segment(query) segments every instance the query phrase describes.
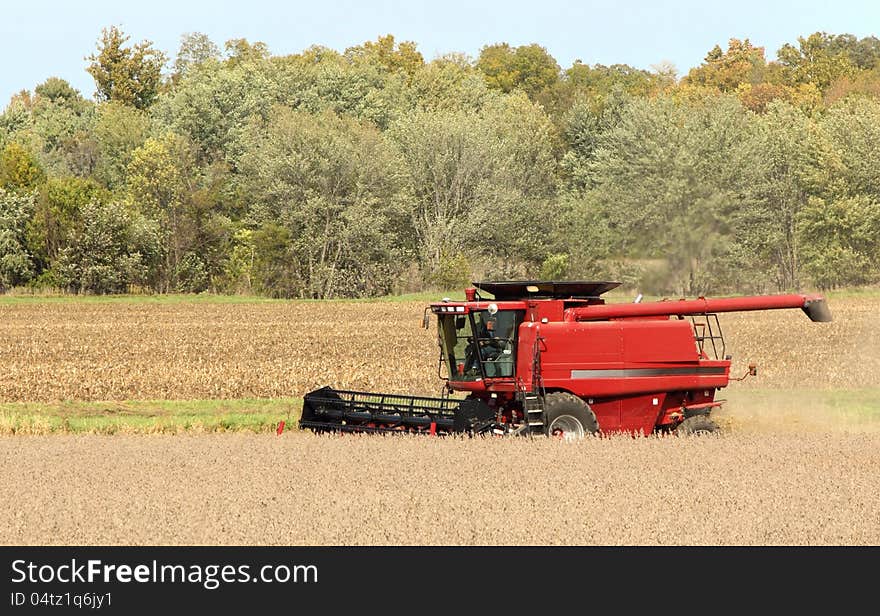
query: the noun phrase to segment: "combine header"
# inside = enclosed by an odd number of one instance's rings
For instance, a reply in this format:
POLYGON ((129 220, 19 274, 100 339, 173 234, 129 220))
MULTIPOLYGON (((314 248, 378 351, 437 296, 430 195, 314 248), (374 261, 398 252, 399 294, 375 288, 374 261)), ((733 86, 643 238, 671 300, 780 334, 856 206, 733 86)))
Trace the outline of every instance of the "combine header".
POLYGON ((580 437, 595 432, 712 432, 718 428, 709 415, 725 401, 715 399, 716 393, 732 381, 757 374, 754 364, 743 377, 730 377, 731 357, 727 352, 717 312, 801 308, 813 322, 831 322, 830 312, 822 296, 798 294, 606 304, 601 295, 620 285, 616 282, 569 282, 517 281, 513 282, 480 282, 465 290, 466 300, 431 303, 425 310, 424 326, 429 327, 429 311, 437 317, 441 376, 447 381, 441 398, 337 390, 327 387, 306 394, 300 427, 320 431, 451 433, 580 437), (464 399, 449 396, 453 392, 466 393, 464 399))

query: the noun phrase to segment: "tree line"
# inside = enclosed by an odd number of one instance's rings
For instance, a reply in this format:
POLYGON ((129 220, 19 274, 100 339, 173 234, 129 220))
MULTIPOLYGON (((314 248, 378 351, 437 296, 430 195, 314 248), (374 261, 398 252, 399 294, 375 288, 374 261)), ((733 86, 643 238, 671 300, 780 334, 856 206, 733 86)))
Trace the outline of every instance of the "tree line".
POLYGON ((56 77, 13 96, 0 117, 0 288, 57 289, 75 293, 166 292, 250 293, 289 298, 357 297, 459 286, 475 278, 616 279, 655 293, 764 292, 870 284, 880 280, 880 40, 819 32, 783 46, 769 62, 763 48, 735 39, 708 52, 703 63, 681 76, 667 63, 644 69, 577 62, 564 70, 541 45, 486 45, 477 58, 451 53, 426 61, 414 43, 387 36, 341 51, 315 46, 293 55, 272 55, 264 43, 235 39, 220 47, 202 33, 185 34, 173 61, 147 40, 135 44, 116 26, 103 30, 86 68, 97 84, 91 99, 56 77))

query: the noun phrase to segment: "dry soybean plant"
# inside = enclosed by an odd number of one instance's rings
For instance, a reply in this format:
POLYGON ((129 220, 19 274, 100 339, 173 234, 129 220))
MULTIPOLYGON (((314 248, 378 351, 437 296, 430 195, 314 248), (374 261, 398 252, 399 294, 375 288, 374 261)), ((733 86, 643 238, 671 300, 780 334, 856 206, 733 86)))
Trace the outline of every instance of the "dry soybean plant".
POLYGON ((164 436, 41 436, 0 439, 0 515, 5 520, 0 542, 10 544, 187 544, 376 545, 877 545, 880 541, 876 513, 880 507, 880 434, 731 433, 713 437, 591 437, 577 444, 547 439, 524 439, 355 435, 321 436, 296 431, 281 436, 244 434, 164 436))

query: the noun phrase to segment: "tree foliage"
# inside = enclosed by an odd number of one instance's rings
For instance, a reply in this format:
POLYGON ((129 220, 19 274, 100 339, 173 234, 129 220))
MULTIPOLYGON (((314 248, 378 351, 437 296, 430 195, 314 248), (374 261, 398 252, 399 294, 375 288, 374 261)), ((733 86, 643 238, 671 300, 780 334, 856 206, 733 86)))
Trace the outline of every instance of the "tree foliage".
POLYGON ((188 74, 189 72, 207 62, 220 60, 221 56, 220 48, 205 34, 198 32, 190 32, 182 36, 180 46, 174 64, 174 77, 178 79, 188 74))
POLYGON ((0 189, 26 191, 34 189, 45 180, 45 173, 34 155, 24 146, 16 142, 10 142, 0 153, 0 189))
POLYGON ((707 55, 702 65, 691 70, 685 78, 685 82, 718 88, 722 92, 733 92, 742 84, 756 85, 764 81, 766 66, 763 47, 754 47, 748 39, 741 41, 735 38, 729 40, 727 52, 723 52, 720 46, 716 45, 707 55))
POLYGON ((144 286, 148 284, 151 261, 155 260, 160 249, 160 240, 155 223, 133 211, 125 205, 115 202, 104 204, 92 200, 82 208, 82 226, 76 230, 72 241, 61 251, 55 267, 58 283, 72 292, 109 293, 121 293, 133 291, 133 285, 144 286))
POLYGON ((97 87, 92 100, 56 76, 15 94, 0 114, 0 286, 46 286, 88 294, 128 291, 257 293, 277 297, 365 296, 461 285, 478 278, 615 278, 654 294, 762 292, 878 283, 880 270, 880 40, 818 31, 781 46, 774 57, 749 39, 731 39, 710 49, 701 64, 682 73, 667 62, 644 68, 577 61, 565 68, 539 43, 515 46, 503 42, 484 46, 476 58, 455 51, 426 60, 415 43, 387 34, 340 51, 317 44, 286 56, 274 54, 264 42, 235 37, 218 46, 205 33, 185 33, 167 75, 165 54, 146 41, 135 44, 115 25, 102 31, 87 68, 97 87))
POLYGON ((316 115, 276 107, 267 124, 256 123, 250 128, 248 153, 242 161, 244 181, 249 192, 261 196, 252 204, 250 218, 257 226, 258 232, 254 238, 257 267, 255 280, 258 290, 283 296, 325 298, 340 294, 373 294, 390 291, 405 246, 395 246, 394 238, 409 231, 401 219, 402 209, 401 188, 393 153, 379 131, 367 124, 327 111, 316 115))
POLYGON ((854 74, 857 68, 847 52, 834 42, 835 38, 823 32, 817 32, 805 37, 798 37, 798 45, 786 44, 776 53, 783 68, 782 75, 790 85, 813 83, 821 90, 825 90, 838 78, 854 74))
POLYGON ((360 61, 380 66, 391 72, 401 71, 410 76, 416 73, 424 64, 424 59, 422 55, 417 49, 417 45, 411 41, 396 43, 393 35, 380 36, 376 42, 368 41, 362 45, 349 48, 345 52, 345 57, 354 61, 360 61))
POLYGON ((112 100, 144 110, 151 105, 158 96, 161 80, 161 73, 166 61, 166 55, 153 47, 151 41, 143 41, 129 47, 124 46, 130 38, 115 25, 104 29, 95 53, 86 58, 90 63, 86 70, 92 75, 97 85, 96 96, 98 100, 112 100))
POLYGON ((552 86, 559 80, 561 69, 556 61, 545 48, 535 43, 512 48, 508 43, 500 43, 483 47, 475 66, 482 72, 487 83, 491 87, 507 93, 519 88, 531 97, 535 97, 542 91, 552 86))
POLYGON ((16 194, 0 188, 0 286, 2 290, 28 282, 34 273, 34 265, 32 256, 28 251, 26 234, 28 222, 33 214, 34 206, 34 199, 33 194, 16 194))

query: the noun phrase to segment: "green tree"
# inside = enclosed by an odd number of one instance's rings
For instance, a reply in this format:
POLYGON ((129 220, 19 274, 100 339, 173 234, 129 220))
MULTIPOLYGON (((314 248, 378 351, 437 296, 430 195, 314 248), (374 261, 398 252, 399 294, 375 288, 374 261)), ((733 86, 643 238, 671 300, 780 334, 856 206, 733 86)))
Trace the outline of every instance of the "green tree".
POLYGON ((443 256, 474 250, 468 245, 476 235, 472 219, 478 207, 491 208, 498 196, 490 187, 501 161, 500 144, 493 134, 492 126, 477 113, 452 110, 436 112, 417 111, 407 115, 390 128, 390 136, 402 156, 407 181, 413 194, 409 211, 410 223, 416 235, 421 264, 428 278, 443 267, 443 256))
POLYGON ((32 115, 33 99, 29 91, 23 90, 12 97, 2 114, 0 114, 0 147, 4 146, 10 139, 14 135, 20 131, 26 131, 32 124, 32 115))
POLYGON ((690 70, 684 81, 693 84, 718 88, 721 92, 733 92, 742 84, 758 84, 765 80, 766 64, 763 47, 754 47, 748 39, 742 40, 733 38, 729 40, 727 52, 723 52, 717 44, 706 56, 703 64, 690 70))
POLYGON ((165 257, 159 272, 160 291, 186 290, 189 286, 189 277, 193 274, 201 276, 200 272, 189 271, 193 263, 187 257, 192 239, 191 218, 189 210, 191 196, 196 189, 193 155, 185 140, 171 132, 160 137, 150 138, 140 147, 133 152, 127 169, 126 188, 129 200, 137 210, 149 219, 158 222, 163 231, 162 242, 165 257))
MULTIPOLYGON (((258 291, 254 283, 255 272, 257 268, 256 257, 256 240, 257 233, 247 228, 239 228, 233 232, 227 244, 223 262, 223 269, 215 279, 214 283, 220 292, 239 294, 251 294, 258 291)), ((286 293, 278 293, 279 286, 269 283, 266 290, 259 290, 270 296, 277 293, 277 297, 283 297, 286 293)), ((288 263, 287 260, 271 261, 279 265, 288 263)), ((258 276, 259 280, 268 280, 268 275, 258 276)), ((269 254, 268 250, 261 250, 260 255, 269 254)), ((289 244, 285 240, 284 245, 289 244)))
POLYGON ((821 118, 820 124, 823 134, 828 138, 831 149, 836 152, 840 164, 835 173, 838 182, 842 182, 834 196, 845 196, 868 195, 873 199, 880 200, 880 167, 877 163, 880 158, 880 104, 877 100, 864 97, 847 98, 835 105, 821 118))
POLYGON ((424 110, 478 110, 489 100, 496 95, 495 91, 490 91, 481 73, 474 68, 469 57, 458 55, 447 55, 432 60, 414 74, 408 85, 413 101, 412 107, 424 110))
POLYGON ((93 132, 98 151, 98 158, 94 172, 94 177, 111 189, 117 189, 124 184, 128 165, 134 151, 146 141, 150 122, 149 118, 145 112, 116 101, 110 101, 98 105, 93 132))
POLYGON ((195 180, 195 189, 187 196, 185 213, 186 231, 186 253, 183 260, 183 266, 178 268, 178 289, 186 291, 202 291, 208 289, 218 293, 238 283, 228 277, 231 259, 235 257, 233 253, 237 247, 241 249, 242 239, 240 235, 246 210, 241 198, 235 193, 234 178, 228 165, 221 163, 213 163, 201 169, 195 180))
POLYGON ((375 42, 368 41, 359 46, 351 47, 345 50, 345 56, 351 60, 373 63, 391 72, 402 71, 411 76, 425 64, 422 54, 417 51, 417 46, 414 42, 406 41, 396 43, 393 35, 380 36, 375 42))
POLYGON ((827 37, 827 46, 830 52, 835 55, 846 55, 855 66, 862 70, 870 70, 876 68, 880 62, 880 40, 875 36, 870 36, 859 39, 850 33, 827 37))
POLYGON ((560 78, 561 69, 556 61, 543 46, 534 44, 512 47, 507 42, 482 47, 475 66, 483 73, 489 86, 507 93, 516 88, 520 88, 533 98, 544 90, 553 86, 560 78))
POLYGON ((96 97, 99 101, 113 100, 145 110, 154 102, 158 95, 161 82, 161 73, 166 61, 166 55, 153 47, 151 41, 143 41, 127 48, 124 44, 131 38, 114 25, 102 30, 102 35, 97 46, 97 52, 86 58, 90 63, 86 70, 91 74, 97 84, 96 97))
POLYGON ((186 77, 173 91, 164 95, 150 111, 160 128, 188 137, 197 147, 197 160, 199 164, 207 164, 218 161, 225 161, 234 165, 242 151, 240 139, 250 117, 256 115, 264 119, 268 117, 269 110, 276 97, 277 86, 273 81, 268 65, 240 62, 233 65, 208 62, 190 68, 186 77))
POLYGON ((864 196, 829 199, 812 198, 802 214, 799 229, 804 242, 805 268, 817 286, 824 289, 878 282, 880 276, 880 202, 864 196))
POLYGON ((587 93, 593 96, 607 96, 616 89, 621 90, 631 95, 642 96, 648 95, 658 84, 658 78, 645 70, 635 68, 625 64, 616 64, 609 66, 598 64, 591 66, 576 60, 571 67, 564 72, 564 79, 576 92, 587 93))
POLYGON ((548 234, 545 223, 553 217, 538 212, 552 203, 555 188, 551 138, 552 126, 543 111, 523 96, 519 95, 487 103, 481 111, 414 111, 398 121, 388 132, 403 158, 407 182, 413 194, 409 209, 409 217, 415 233, 423 272, 428 279, 448 266, 443 260, 463 253, 472 262, 480 256, 488 271, 499 275, 512 274, 545 257, 548 234))
POLYGON ((49 174, 62 175, 74 174, 81 177, 89 176, 94 170, 98 155, 97 148, 93 135, 95 115, 94 103, 86 100, 63 79, 51 78, 36 87, 32 111, 33 124, 31 130, 35 143, 39 144, 40 157, 49 174))
POLYGON ((587 201, 602 214, 617 243, 616 251, 627 258, 662 259, 668 269, 668 277, 657 281, 656 291, 690 295, 704 293, 731 283, 737 265, 730 257, 730 215, 748 200, 747 188, 754 183, 753 150, 749 117, 735 97, 726 96, 713 99, 700 106, 677 104, 668 98, 630 100, 615 126, 604 133, 590 163, 593 187, 587 201))
POLYGON ((254 63, 259 63, 268 59, 271 55, 267 45, 263 42, 259 41, 251 44, 246 38, 237 38, 226 41, 224 46, 227 56, 227 66, 234 67, 241 64, 254 63))
POLYGON ((303 290, 309 286, 309 279, 302 275, 295 245, 296 241, 292 233, 287 227, 271 222, 267 222, 254 232, 251 239, 252 255, 251 273, 253 277, 253 289, 263 295, 280 298, 286 298, 302 296, 303 290))
POLYGON ((82 211, 91 202, 103 203, 109 200, 109 193, 94 180, 68 176, 51 178, 41 187, 35 203, 33 216, 29 224, 28 233, 29 245, 33 254, 38 256, 44 267, 51 266, 62 249, 70 244, 75 233, 80 230, 83 222, 82 211))
POLYGON ((477 249, 470 252, 481 257, 487 277, 525 277, 538 268, 550 251, 555 240, 553 230, 556 213, 556 161, 554 157, 554 126, 541 107, 519 92, 488 102, 481 112, 491 130, 491 137, 494 142, 492 150, 497 155, 494 171, 485 190, 492 196, 484 197, 474 210, 471 220, 478 237, 477 249))
POLYGON ((402 70, 392 72, 378 62, 352 60, 337 54, 318 54, 307 53, 299 56, 289 56, 272 63, 271 78, 277 93, 273 100, 294 109, 318 113, 328 110, 338 114, 344 114, 374 123, 384 129, 404 109, 410 108, 412 97, 408 87, 411 77, 402 70))
POLYGON ((562 131, 566 147, 561 162, 561 177, 567 189, 578 191, 591 187, 593 183, 591 163, 604 134, 618 122, 622 113, 631 97, 624 93, 620 89, 616 89, 603 98, 578 98, 564 116, 562 131))
POLYGON ((540 277, 543 280, 565 280, 569 274, 570 268, 570 255, 562 253, 556 253, 548 256, 542 263, 540 277))
POLYGON ((10 287, 27 283, 35 273, 35 267, 32 256, 27 247, 27 224, 33 214, 34 206, 34 197, 32 193, 20 193, 8 192, 0 186, 0 291, 4 291, 10 287))
POLYGON ((53 103, 57 103, 72 106, 78 106, 82 104, 83 99, 80 93, 69 84, 66 80, 56 77, 50 77, 44 82, 35 87, 34 92, 35 96, 53 103))
POLYGON ((174 63, 174 76, 177 81, 199 65, 211 61, 218 61, 221 57, 221 52, 218 46, 205 34, 198 32, 190 32, 181 36, 181 41, 177 56, 174 63))
POLYGON ((819 170, 807 205, 801 214, 799 227, 804 256, 804 268, 818 286, 825 288, 874 282, 880 279, 880 175, 874 163, 880 153, 877 141, 880 137, 880 102, 864 97, 849 97, 834 105, 820 118, 815 139, 819 141, 821 156, 819 170))
POLYGON ((255 284, 265 292, 271 289, 286 296, 315 297, 380 295, 388 292, 405 260, 406 245, 410 236, 402 208, 403 200, 397 160, 377 129, 353 119, 326 111, 317 116, 280 107, 275 107, 268 124, 252 124, 248 150, 241 163, 246 187, 253 200, 251 219, 260 226, 255 236, 255 284), (266 267, 273 259, 282 255, 290 266, 266 267))
POLYGON ((230 243, 237 227, 229 217, 234 206, 230 207, 228 191, 229 177, 228 168, 221 164, 215 164, 200 168, 196 163, 194 147, 187 139, 169 132, 157 137, 150 138, 139 148, 133 152, 127 169, 126 188, 128 199, 143 215, 159 224, 162 230, 163 259, 156 271, 156 283, 161 291, 196 292, 217 288, 224 272, 230 243))
POLYGON ((45 181, 45 173, 36 158, 29 150, 18 143, 12 142, 7 144, 0 154, 0 189, 26 191, 32 190, 45 181))
MULTIPOLYGON (((552 220, 552 250, 541 266, 542 277, 546 275, 552 279, 561 279, 563 271, 569 278, 594 279, 608 278, 635 284, 644 284, 641 274, 632 277, 614 259, 621 254, 619 222, 607 212, 609 208, 595 191, 575 190, 560 193, 552 220)), ((624 252, 621 261, 634 255, 624 252)))
POLYGON ((798 37, 798 47, 786 43, 777 52, 777 58, 783 69, 783 76, 789 85, 814 84, 824 92, 837 78, 853 75, 856 69, 848 54, 840 52, 834 48, 833 37, 823 32, 817 32, 805 37, 798 37))
POLYGON ((89 293, 102 294, 131 292, 134 285, 142 287, 148 285, 153 263, 159 258, 160 248, 159 232, 155 224, 123 204, 112 202, 105 204, 91 201, 82 208, 82 226, 77 229, 68 245, 60 251, 55 267, 59 281, 67 290, 76 293, 89 293))
POLYGON ((595 112, 600 113, 606 101, 622 94, 637 96, 647 96, 662 89, 666 84, 663 78, 656 74, 623 64, 616 64, 609 66, 598 64, 591 66, 576 60, 570 68, 565 71, 561 80, 538 95, 536 99, 547 111, 560 133, 566 130, 565 126, 568 122, 567 116, 575 106, 586 104, 592 107, 595 112))
POLYGON ((753 199, 744 202, 743 206, 734 210, 732 219, 734 234, 740 251, 751 264, 750 272, 754 285, 766 285, 779 290, 797 290, 802 286, 803 262, 803 239, 799 230, 802 216, 814 191, 821 172, 822 150, 815 137, 815 127, 806 113, 782 101, 771 102, 765 114, 755 119, 755 152, 759 154, 751 165, 759 174, 749 191, 753 199))

